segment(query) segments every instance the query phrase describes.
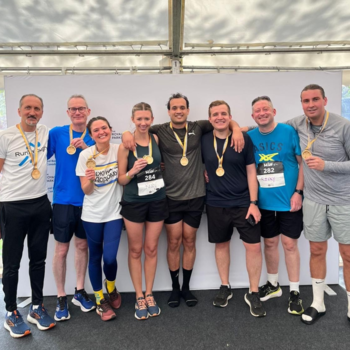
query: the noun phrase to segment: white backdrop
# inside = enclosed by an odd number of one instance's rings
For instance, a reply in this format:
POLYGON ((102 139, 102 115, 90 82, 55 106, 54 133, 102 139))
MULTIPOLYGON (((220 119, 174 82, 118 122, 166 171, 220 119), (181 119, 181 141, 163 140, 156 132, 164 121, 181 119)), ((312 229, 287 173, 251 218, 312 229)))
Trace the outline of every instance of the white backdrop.
MULTIPOLYGON (((165 104, 172 93, 181 92, 189 98, 190 104, 189 120, 208 119, 207 110, 210 102, 218 99, 227 101, 231 107, 233 117, 241 125, 250 125, 254 123, 251 117, 251 102, 256 96, 266 95, 270 96, 277 110, 276 121, 281 122, 301 114, 300 93, 303 87, 311 83, 317 83, 324 87, 328 98, 328 109, 341 115, 341 72, 292 72, 288 73, 252 73, 193 75, 157 75, 73 76, 46 76, 6 77, 5 84, 8 127, 19 122, 17 111, 20 96, 33 92, 44 99, 44 115, 41 122, 51 127, 70 123, 66 113, 68 98, 73 94, 84 94, 91 109, 91 117, 101 115, 107 117, 113 127, 113 142, 119 143, 122 131, 131 127, 130 117, 132 106, 141 101, 149 103, 153 108, 156 124, 169 121, 165 104)), ((214 257, 214 245, 207 242, 207 217, 203 215, 197 238, 197 256, 191 283, 191 289, 217 289, 220 284, 214 257)), ((245 263, 245 250, 235 230, 231 244, 231 260, 230 281, 233 288, 240 288, 249 286, 245 263)), ((160 241, 158 254, 159 258, 154 290, 168 290, 172 288, 166 258, 166 235, 163 229, 160 241)), ((120 291, 134 291, 129 274, 127 263, 127 247, 126 232, 123 232, 120 248, 118 254, 118 268, 117 286, 120 291)), ((338 248, 336 242, 331 238, 327 257, 328 269, 326 283, 331 284, 338 284, 338 248)), ((309 268, 309 245, 302 235, 299 241, 301 260, 301 272, 300 281, 303 285, 311 283, 309 268)), ((50 235, 44 292, 45 295, 56 295, 56 289, 52 271, 52 259, 54 248, 54 240, 50 235)), ((18 296, 28 296, 30 292, 27 251, 24 251, 20 273, 18 296)), ((74 255, 72 246, 68 259, 66 290, 68 294, 73 293, 75 284, 74 255)), ((288 286, 288 278, 284 262, 284 251, 280 248, 280 283, 288 286)), ((50 161, 48 173, 48 188, 51 197, 52 191, 54 168, 54 161, 50 161)), ((266 282, 266 270, 264 266, 260 283, 266 282)), ((86 288, 91 293, 91 286, 87 277, 86 288)))

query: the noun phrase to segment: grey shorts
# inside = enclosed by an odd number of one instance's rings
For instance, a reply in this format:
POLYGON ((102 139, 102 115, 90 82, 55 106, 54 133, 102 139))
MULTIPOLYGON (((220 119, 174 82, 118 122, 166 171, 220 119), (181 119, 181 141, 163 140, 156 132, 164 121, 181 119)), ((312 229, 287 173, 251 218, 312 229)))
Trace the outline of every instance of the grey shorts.
POLYGON ((339 243, 344 244, 350 244, 350 205, 339 206, 333 205, 325 205, 317 203, 305 198, 303 202, 303 213, 304 233, 307 240, 315 242, 323 242, 331 238, 333 232, 334 239, 339 243))

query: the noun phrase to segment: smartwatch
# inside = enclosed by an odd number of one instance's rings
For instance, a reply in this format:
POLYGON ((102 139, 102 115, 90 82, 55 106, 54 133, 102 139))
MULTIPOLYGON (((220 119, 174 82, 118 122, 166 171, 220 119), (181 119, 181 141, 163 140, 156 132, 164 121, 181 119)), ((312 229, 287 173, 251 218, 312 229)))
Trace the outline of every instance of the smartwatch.
POLYGON ((295 192, 299 194, 299 195, 303 196, 303 190, 295 189, 294 193, 295 192))

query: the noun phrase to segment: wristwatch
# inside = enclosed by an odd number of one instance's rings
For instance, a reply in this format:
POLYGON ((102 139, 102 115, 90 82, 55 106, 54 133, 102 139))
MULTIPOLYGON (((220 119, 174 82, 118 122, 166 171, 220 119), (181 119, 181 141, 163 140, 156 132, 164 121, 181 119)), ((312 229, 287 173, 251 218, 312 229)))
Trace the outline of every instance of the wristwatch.
POLYGON ((302 196, 303 196, 303 190, 295 189, 295 192, 302 196))
POLYGON ((250 204, 253 204, 257 206, 258 205, 258 201, 257 200, 255 201, 250 201, 250 204))

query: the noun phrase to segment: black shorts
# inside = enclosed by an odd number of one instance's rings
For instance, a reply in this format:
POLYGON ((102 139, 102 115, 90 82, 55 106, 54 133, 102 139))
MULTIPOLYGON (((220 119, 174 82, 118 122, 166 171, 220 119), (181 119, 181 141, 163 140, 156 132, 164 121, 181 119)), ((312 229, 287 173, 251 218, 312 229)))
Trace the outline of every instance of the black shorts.
POLYGON ((233 229, 236 227, 240 235, 240 239, 246 243, 251 244, 260 243, 260 223, 258 223, 254 226, 251 226, 246 219, 248 208, 244 208, 234 207, 228 208, 214 207, 206 205, 207 216, 208 220, 208 238, 210 243, 222 243, 230 241, 233 233, 233 229))
POLYGON ((82 212, 82 207, 75 206, 71 205, 57 204, 53 204, 53 215, 52 222, 53 232, 55 240, 61 243, 69 243, 73 235, 81 239, 86 239, 86 234, 82 224, 81 216, 82 212))
POLYGON ((198 197, 193 199, 187 200, 175 200, 168 198, 169 216, 165 221, 165 224, 173 224, 178 222, 182 220, 188 225, 194 228, 198 228, 200 224, 201 218, 204 208, 205 197, 198 197))
POLYGON ((138 223, 142 223, 147 221, 150 222, 158 222, 162 221, 167 218, 169 214, 168 209, 167 201, 166 198, 161 200, 148 202, 133 202, 121 201, 120 203, 122 207, 121 211, 121 215, 126 219, 132 222, 138 223))
POLYGON ((302 209, 295 212, 285 211, 275 211, 260 209, 261 215, 262 215, 261 222, 261 236, 265 238, 273 238, 281 234, 293 239, 298 239, 300 236, 303 229, 303 216, 302 209))

